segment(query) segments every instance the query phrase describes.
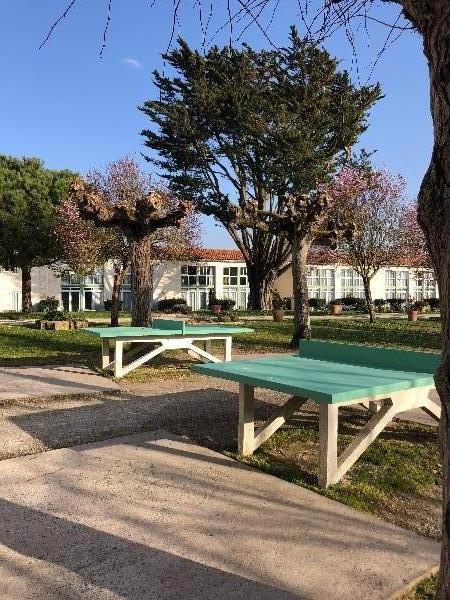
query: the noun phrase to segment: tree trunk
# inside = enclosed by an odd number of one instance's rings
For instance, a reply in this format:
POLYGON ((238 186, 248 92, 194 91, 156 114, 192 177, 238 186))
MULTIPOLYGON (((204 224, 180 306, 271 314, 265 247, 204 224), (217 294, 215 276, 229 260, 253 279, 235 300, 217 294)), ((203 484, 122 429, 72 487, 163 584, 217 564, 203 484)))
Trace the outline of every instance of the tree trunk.
POLYGON ((113 285, 112 289, 111 302, 111 309, 110 320, 111 326, 115 327, 119 326, 119 304, 120 292, 123 282, 125 275, 126 269, 126 265, 115 265, 114 270, 113 285))
POLYGON ((310 246, 310 242, 295 235, 292 244, 292 274, 293 286, 294 308, 294 331, 291 343, 294 348, 297 348, 300 339, 310 339, 311 335, 308 296, 307 273, 307 257, 310 246))
POLYGON ((365 299, 367 307, 367 311, 369 318, 370 323, 374 323, 375 317, 373 302, 372 298, 372 294, 370 286, 370 278, 364 275, 362 276, 363 284, 365 299))
POLYGON ((432 3, 412 3, 410 9, 424 40, 424 51, 428 61, 430 78, 431 106, 434 129, 434 145, 430 165, 422 183, 419 195, 419 222, 425 234, 438 281, 441 304, 442 348, 442 362, 435 377, 437 390, 442 404, 442 413, 440 425, 440 436, 443 467, 443 516, 440 570, 438 581, 437 600, 448 600, 450 596, 450 447, 450 313, 450 44, 450 6, 447 0, 437 0, 432 3))
POLYGON ((21 270, 21 276, 22 298, 22 313, 29 313, 32 311, 31 288, 31 267, 27 266, 23 266, 21 270))
POLYGON ((150 306, 151 298, 151 280, 150 239, 150 235, 145 235, 134 240, 131 249, 132 310, 132 317, 131 326, 147 327, 150 323, 151 317, 151 310, 150 306))
POLYGON ((251 264, 247 263, 247 273, 249 289, 248 309, 257 311, 264 310, 270 310, 271 306, 271 293, 276 277, 275 273, 272 271, 267 272, 261 264, 251 264))

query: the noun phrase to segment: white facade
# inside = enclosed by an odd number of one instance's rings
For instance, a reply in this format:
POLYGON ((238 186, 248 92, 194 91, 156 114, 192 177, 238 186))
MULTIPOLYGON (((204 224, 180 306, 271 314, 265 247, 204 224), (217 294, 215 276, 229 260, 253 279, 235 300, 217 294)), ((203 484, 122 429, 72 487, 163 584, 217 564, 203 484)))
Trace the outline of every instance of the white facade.
MULTIPOLYGON (((156 265, 153 270, 153 305, 164 298, 184 298, 193 310, 207 309, 211 297, 223 299, 228 298, 235 300, 235 308, 243 309, 247 307, 249 292, 245 262, 235 260, 225 261, 198 260, 182 262, 167 261, 156 265)), ((111 298, 113 279, 112 264, 106 264, 102 269, 87 277, 79 278, 72 274, 59 274, 48 268, 32 268, 32 303, 35 308, 39 301, 48 296, 54 296, 59 299, 61 308, 66 311, 93 310, 102 309, 106 300, 111 298)), ((20 270, 16 272, 0 271, 0 311, 18 311, 21 307, 21 275, 20 270)), ((131 309, 131 279, 128 273, 122 287, 121 298, 125 310, 131 309)))
MULTIPOLYGON (((372 299, 410 299, 419 300, 429 298, 438 298, 437 284, 431 270, 402 267, 387 267, 379 270, 371 281, 372 299)), ((310 265, 308 269, 308 292, 310 298, 323 298, 328 302, 334 299, 347 297, 364 298, 364 291, 361 277, 351 268, 346 266, 320 265, 310 265)), ((292 297, 292 275, 289 269, 277 281, 277 289, 282 297, 292 297)))
MULTIPOLYGON (((153 304, 164 298, 184 298, 193 310, 207 308, 211 295, 217 298, 230 298, 236 301, 235 308, 246 309, 249 292, 245 262, 234 259, 228 260, 205 260, 179 262, 166 261, 153 267, 153 304)), ((80 280, 73 276, 56 274, 51 268, 32 268, 32 302, 35 308, 39 301, 47 296, 54 296, 59 299, 61 308, 67 311, 102 309, 105 301, 111 297, 113 274, 112 266, 107 264, 96 273, 80 280)), ((431 271, 399 267, 391 267, 379 271, 371 281, 372 299, 418 299, 438 297, 437 286, 431 271)), ((324 299, 328 302, 336 298, 364 296, 361 278, 350 267, 326 265, 310 265, 308 278, 309 296, 324 299)), ((0 311, 18 311, 21 306, 21 272, 0 271, 0 311)), ((288 270, 278 280, 276 286, 282 297, 292 297, 292 275, 288 270)), ((128 274, 122 288, 123 309, 129 310, 131 306, 131 282, 128 274)), ((213 258, 215 251, 207 251, 213 258)))

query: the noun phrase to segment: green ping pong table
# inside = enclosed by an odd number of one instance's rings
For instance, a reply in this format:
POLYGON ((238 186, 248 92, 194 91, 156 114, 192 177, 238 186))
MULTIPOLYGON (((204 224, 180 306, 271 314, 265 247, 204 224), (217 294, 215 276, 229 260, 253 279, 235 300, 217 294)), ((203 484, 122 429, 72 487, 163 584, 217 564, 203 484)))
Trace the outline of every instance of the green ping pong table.
POLYGON ((114 377, 120 378, 167 350, 182 349, 201 360, 207 362, 222 362, 211 351, 212 340, 224 341, 224 361, 231 361, 232 345, 232 335, 238 333, 252 333, 254 329, 223 325, 188 325, 182 320, 160 319, 153 319, 152 327, 92 327, 84 330, 91 334, 100 337, 102 344, 102 369, 114 369, 114 377), (152 346, 150 350, 143 355, 124 365, 124 359, 127 361, 142 350, 143 345, 152 346), (110 359, 110 346, 112 342, 114 354, 113 360, 110 359), (204 343, 204 350, 193 343, 199 341, 204 343), (124 344, 131 349, 124 355, 124 344))
POLYGON ((191 370, 202 374, 239 382, 239 407, 238 450, 243 455, 250 455, 278 429, 282 424, 308 400, 316 401, 319 408, 319 485, 324 488, 339 481, 371 443, 398 413, 417 408, 421 409, 436 420, 440 420, 440 407, 431 397, 434 387, 434 374, 440 361, 440 354, 302 340, 298 355, 237 361, 212 365, 194 365, 191 370), (361 404, 374 414, 345 450, 338 456, 338 407, 361 404), (290 394, 289 400, 282 406, 256 431, 254 425, 254 387, 270 389, 290 394))

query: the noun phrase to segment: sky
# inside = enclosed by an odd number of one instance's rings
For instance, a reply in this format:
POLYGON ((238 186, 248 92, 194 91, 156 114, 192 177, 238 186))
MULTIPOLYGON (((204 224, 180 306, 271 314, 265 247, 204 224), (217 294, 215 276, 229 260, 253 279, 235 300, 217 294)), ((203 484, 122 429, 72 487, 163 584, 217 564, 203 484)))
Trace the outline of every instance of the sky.
MULTIPOLYGON (((2 85, 0 97, 0 153, 21 156, 38 156, 51 168, 66 168, 82 173, 93 167, 100 167, 125 155, 135 156, 150 173, 154 169, 140 154, 145 151, 140 131, 149 124, 137 107, 157 94, 151 76, 153 70, 165 68, 161 55, 170 44, 172 29, 171 0, 112 0, 111 20, 102 58, 100 54, 108 0, 76 0, 72 10, 61 22, 43 48, 39 48, 51 25, 68 4, 70 0, 0 0, 0 69, 2 85)), ((327 49, 340 60, 341 68, 349 70, 355 83, 380 82, 385 96, 371 111, 369 129, 361 137, 360 146, 375 152, 373 159, 376 165, 401 174, 406 180, 408 197, 414 199, 428 164, 432 146, 432 126, 429 110, 428 74, 419 36, 414 31, 406 31, 384 51, 373 69, 374 63, 390 30, 383 25, 370 20, 366 32, 360 20, 356 36, 356 55, 342 31, 326 42, 327 49)), ((240 40, 234 39, 235 46, 244 40, 256 48, 285 45, 290 25, 296 24, 303 33, 297 0, 283 0, 265 34, 255 25, 246 30, 240 40)), ((191 7, 200 0, 182 0, 176 29, 192 46, 201 47, 204 37, 200 25, 198 10, 191 7)), ((218 10, 209 25, 207 40, 221 45, 229 43, 231 34, 228 27, 220 28, 226 21, 226 0, 214 0, 218 10)), ((208 218, 202 218, 204 246, 225 248, 234 246, 225 230, 208 218)), ((393 24, 398 14, 397 5, 382 3, 376 14, 378 20, 393 24)), ((245 24, 235 23, 232 37, 237 38, 245 24)), ((270 13, 262 14, 259 23, 266 25, 270 20, 270 13)), ((321 0, 311 0, 313 6, 321 0)))

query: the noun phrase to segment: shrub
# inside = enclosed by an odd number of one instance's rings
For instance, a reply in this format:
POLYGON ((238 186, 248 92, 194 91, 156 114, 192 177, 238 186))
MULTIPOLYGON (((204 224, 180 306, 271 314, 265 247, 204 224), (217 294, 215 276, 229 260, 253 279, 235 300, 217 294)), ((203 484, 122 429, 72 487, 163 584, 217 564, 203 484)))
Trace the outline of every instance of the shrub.
POLYGON ((171 309, 167 309, 163 312, 170 313, 177 313, 188 314, 192 312, 192 308, 186 304, 180 304, 182 303, 173 305, 171 309))
POLYGON ((428 302, 425 300, 417 300, 419 301, 415 301, 412 305, 412 309, 420 311, 424 309, 428 306, 428 302))
POLYGON ((59 305, 59 301, 56 297, 52 296, 54 297, 47 296, 47 297, 41 300, 38 304, 38 309, 40 312, 47 313, 57 312, 59 305))
POLYGON ((61 311, 53 310, 54 311, 49 311, 44 314, 45 320, 48 321, 65 321, 69 319, 64 315, 65 314, 61 311))
POLYGON ((166 298, 161 300, 157 303, 157 307, 159 311, 164 312, 181 312, 179 311, 174 311, 174 307, 176 306, 178 307, 182 305, 187 305, 187 301, 182 298, 166 298))
POLYGON ((398 299, 395 298, 391 299, 387 299, 386 301, 389 305, 391 311, 394 312, 403 312, 403 311, 405 307, 406 301, 402 299, 398 299))
MULTIPOLYGON (((111 311, 112 307, 112 300, 110 299, 108 299, 104 301, 104 310, 109 311, 111 311)), ((118 306, 119 311, 122 311, 123 309, 123 301, 119 301, 118 306)))
POLYGON ((440 309, 440 299, 438 298, 429 298, 427 301, 429 306, 432 311, 436 311, 440 309))
POLYGON ((335 305, 343 305, 343 303, 342 299, 338 298, 340 299, 334 299, 329 302, 329 304, 330 306, 335 305))
POLYGON ((213 305, 220 305, 222 310, 223 311, 227 311, 232 310, 236 303, 234 300, 228 298, 224 299, 220 299, 214 298, 210 300, 210 307, 211 309, 213 305))
POLYGON ((321 310, 325 309, 326 305, 326 300, 322 298, 310 298, 309 297, 308 302, 310 308, 316 310, 321 310))

